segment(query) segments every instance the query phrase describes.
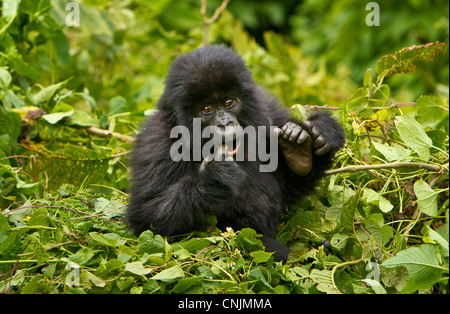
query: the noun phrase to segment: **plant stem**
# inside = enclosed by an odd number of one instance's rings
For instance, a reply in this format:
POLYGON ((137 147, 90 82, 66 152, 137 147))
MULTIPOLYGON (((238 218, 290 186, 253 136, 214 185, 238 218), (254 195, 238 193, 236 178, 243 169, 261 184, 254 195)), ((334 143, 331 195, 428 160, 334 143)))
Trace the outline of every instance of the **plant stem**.
POLYGON ((230 0, 223 0, 221 4, 216 10, 211 18, 207 18, 206 13, 206 4, 207 0, 201 0, 201 8, 200 12, 202 16, 204 24, 204 28, 202 42, 202 46, 207 46, 208 44, 209 26, 217 20, 222 12, 225 10, 230 0))
POLYGON ((349 166, 333 170, 326 172, 326 176, 332 175, 337 173, 348 172, 353 172, 365 170, 378 169, 389 169, 406 168, 410 168, 425 169, 431 171, 438 172, 445 169, 448 172, 448 164, 441 166, 431 164, 414 162, 395 162, 391 163, 372 165, 349 166))

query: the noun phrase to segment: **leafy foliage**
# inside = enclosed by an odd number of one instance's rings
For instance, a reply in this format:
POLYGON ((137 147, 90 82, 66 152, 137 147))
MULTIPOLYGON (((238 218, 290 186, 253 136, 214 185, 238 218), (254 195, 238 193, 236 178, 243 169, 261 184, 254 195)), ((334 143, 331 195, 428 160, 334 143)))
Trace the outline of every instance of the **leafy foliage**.
MULTIPOLYGON (((146 230, 138 239, 128 232, 121 220, 127 204, 127 154, 141 121, 152 112, 161 92, 169 64, 176 56, 199 46, 206 37, 199 2, 166 0, 156 1, 85 1, 79 5, 82 21, 80 27, 68 27, 65 23, 67 12, 63 0, 3 0, 0 24, 0 293, 214 293, 448 293, 449 253, 448 168, 449 150, 448 63, 448 33, 442 32, 442 19, 449 21, 445 11, 438 9, 420 16, 433 20, 420 33, 429 43, 402 41, 413 19, 401 19, 412 9, 406 5, 384 13, 406 23, 380 29, 380 35, 358 25, 355 1, 302 2, 289 19, 276 1, 256 5, 251 1, 233 1, 208 28, 207 41, 227 43, 243 55, 258 82, 277 96, 299 120, 315 110, 329 109, 341 120, 348 138, 346 147, 336 156, 336 165, 315 195, 302 201, 282 218, 278 239, 293 249, 287 264, 275 263, 253 229, 219 230, 215 228, 215 217, 209 217, 209 231, 166 238, 146 230), (272 31, 262 32, 256 41, 242 25, 257 27, 254 17, 262 14, 279 27, 288 19, 293 26, 290 39, 272 31), (362 71, 371 65, 376 66, 377 78, 373 77, 372 70, 362 71), (394 41, 399 50, 393 53, 388 41, 394 41), (321 27, 312 28, 320 12, 321 27), (380 41, 378 46, 368 49, 367 43, 380 41), (358 40, 349 47, 350 33, 358 40), (362 82, 350 80, 361 76, 362 82)), ((214 14, 214 6, 209 3, 207 16, 214 14)))

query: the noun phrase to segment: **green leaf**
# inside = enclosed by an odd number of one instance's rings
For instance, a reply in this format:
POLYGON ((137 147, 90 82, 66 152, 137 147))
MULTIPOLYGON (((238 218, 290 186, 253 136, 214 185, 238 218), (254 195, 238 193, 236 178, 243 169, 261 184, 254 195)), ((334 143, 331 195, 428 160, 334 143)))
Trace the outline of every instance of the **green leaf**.
POLYGON ((38 72, 32 67, 24 61, 23 60, 21 55, 17 52, 16 48, 10 48, 6 57, 7 59, 11 69, 13 69, 19 74, 28 77, 28 78, 37 80, 40 76, 38 72))
POLYGON ((427 135, 420 124, 416 120, 403 115, 403 116, 396 117, 395 124, 402 140, 419 155, 419 157, 425 161, 428 161, 430 158, 430 147, 432 147, 432 141, 427 135))
POLYGON ((263 249, 263 245, 261 241, 258 238, 256 231, 250 228, 244 228, 238 232, 237 237, 244 250, 248 252, 257 251, 263 249))
POLYGON ((37 209, 36 209, 31 217, 28 222, 28 225, 31 226, 35 226, 39 225, 44 226, 48 226, 48 221, 49 223, 48 216, 48 212, 46 208, 39 208, 37 209))
POLYGON ((8 237, 11 232, 11 229, 8 222, 6 218, 3 214, 0 214, 0 244, 8 237))
POLYGON ((93 284, 97 287, 103 288, 104 286, 105 288, 106 283, 102 280, 90 272, 86 270, 84 270, 88 276, 88 277, 93 284))
POLYGON ((335 284, 339 291, 340 292, 346 294, 354 294, 352 280, 351 276, 347 273, 343 271, 336 271, 334 275, 334 280, 335 284))
POLYGON ((36 94, 31 97, 31 101, 32 101, 34 105, 38 105, 49 100, 53 98, 56 93, 62 88, 64 87, 67 82, 68 81, 64 81, 47 87, 43 89, 36 94))
POLYGON ((114 247, 121 245, 126 243, 126 240, 122 238, 117 234, 113 233, 101 234, 94 232, 90 232, 89 234, 92 238, 94 240, 100 244, 107 246, 114 247))
POLYGON ((101 198, 96 199, 94 203, 95 205, 95 212, 96 214, 101 213, 103 213, 105 217, 111 219, 111 218, 120 217, 124 214, 125 210, 125 206, 121 203, 113 200, 109 200, 103 197, 99 197, 101 198))
POLYGON ((11 82, 12 78, 9 72, 3 67, 1 67, 0 70, 0 90, 5 89, 7 89, 9 85, 11 82))
POLYGON ((424 61, 429 62, 433 60, 435 56, 445 51, 446 47, 444 43, 434 42, 436 43, 429 43, 424 45, 414 46, 404 48, 392 55, 387 55, 380 58, 377 63, 376 70, 379 76, 387 76, 402 73, 414 72, 416 69, 416 65, 417 61, 424 61))
POLYGON ((63 119, 71 116, 74 112, 74 110, 70 110, 70 111, 63 112, 59 112, 47 114, 42 116, 42 118, 51 124, 55 124, 62 120, 63 119))
POLYGON ((17 10, 21 0, 4 0, 3 3, 2 12, 2 16, 5 17, 5 18, 7 22, 14 18, 17 14, 17 10))
POLYGON ((186 278, 179 280, 179 281, 175 286, 172 291, 174 293, 183 293, 187 290, 192 287, 192 285, 203 280, 203 278, 198 276, 193 276, 195 277, 186 278))
POLYGON ((138 261, 134 262, 128 263, 125 265, 125 270, 134 274, 143 276, 148 274, 154 269, 149 268, 145 268, 142 262, 138 261))
POLYGON ((371 69, 367 69, 364 77, 363 85, 365 88, 369 88, 372 82, 371 69))
POLYGON ((426 226, 426 229, 427 235, 424 239, 425 242, 429 243, 428 240, 432 243, 436 243, 439 247, 440 253, 441 253, 443 257, 449 257, 449 246, 448 237, 447 239, 442 236, 437 232, 432 229, 428 226, 426 226), (428 241, 425 241, 427 239, 428 241))
POLYGON ((396 161, 404 161, 410 158, 410 155, 412 151, 403 147, 399 145, 394 144, 393 146, 390 146, 386 144, 373 141, 372 144, 373 144, 375 149, 379 152, 385 157, 387 161, 391 162, 396 161))
POLYGON ((348 239, 352 239, 351 238, 349 235, 341 233, 335 233, 331 239, 330 244, 334 249, 343 250, 348 239))
POLYGON ((184 273, 180 265, 176 265, 168 269, 166 269, 151 278, 151 279, 158 280, 165 282, 172 282, 177 279, 182 278, 184 277, 184 273))
POLYGON ((272 252, 273 253, 263 251, 259 250, 261 251, 255 251, 250 253, 250 254, 254 259, 254 261, 258 263, 262 263, 267 262, 274 253, 272 252))
POLYGON ((375 293, 376 294, 387 294, 386 290, 384 288, 379 281, 378 281, 371 279, 363 279, 359 281, 361 281, 365 283, 372 288, 372 289, 375 293))
POLYGON ((85 247, 76 252, 76 253, 70 256, 69 255, 69 260, 78 264, 79 265, 83 265, 89 261, 94 255, 93 249, 85 247))
POLYGON ((428 184, 421 179, 414 183, 414 192, 418 200, 418 206, 421 211, 426 214, 430 216, 437 216, 438 212, 438 205, 437 200, 439 192, 437 192, 430 188, 428 184))
POLYGON ((425 244, 418 247, 412 247, 400 252, 395 256, 383 262, 382 266, 389 268, 400 267, 402 266, 407 268, 408 274, 408 280, 401 292, 404 293, 411 293, 418 290, 428 289, 440 279, 443 271, 449 271, 440 265, 438 254, 435 245, 425 244))
POLYGON ((382 196, 382 195, 371 189, 366 187, 364 190, 363 195, 363 199, 365 199, 369 203, 378 205, 379 209, 383 212, 386 213, 391 211, 394 207, 389 200, 388 200, 382 196))
POLYGON ((109 101, 108 105, 109 109, 108 116, 110 116, 121 113, 125 112, 126 108, 126 100, 121 96, 116 96, 109 101))
POLYGON ((148 230, 144 232, 139 236, 139 240, 138 251, 140 254, 145 253, 151 254, 156 253, 165 253, 165 242, 163 237, 159 235, 155 235, 150 231, 148 230))
POLYGON ((209 246, 211 243, 212 242, 207 239, 203 238, 193 238, 182 244, 181 245, 183 248, 187 250, 191 253, 195 253, 209 246))
POLYGON ((339 290, 334 286, 332 278, 332 271, 330 270, 323 270, 313 269, 310 275, 310 279, 317 284, 317 289, 322 292, 326 292, 328 294, 335 294, 339 293, 339 290))
POLYGON ((38 285, 38 279, 40 279, 36 276, 35 276, 25 285, 21 291, 21 294, 35 294, 39 286, 38 285))
MULTIPOLYGON (((416 107, 417 111, 416 118, 418 122, 420 122, 423 127, 427 127, 436 128, 442 123, 445 117, 448 117, 448 113, 443 108, 445 105, 440 99, 435 96, 422 95, 416 102, 416 107)), ((448 125, 448 119, 447 122, 448 125)))

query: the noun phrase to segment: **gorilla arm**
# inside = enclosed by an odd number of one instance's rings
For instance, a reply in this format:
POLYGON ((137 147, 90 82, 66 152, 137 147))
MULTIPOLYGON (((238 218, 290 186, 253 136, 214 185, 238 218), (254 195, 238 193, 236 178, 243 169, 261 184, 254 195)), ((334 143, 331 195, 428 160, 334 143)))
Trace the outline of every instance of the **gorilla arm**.
MULTIPOLYGON (((134 183, 132 198, 126 219, 136 235, 152 227, 156 233, 164 235, 180 234, 203 229, 205 214, 211 214, 233 195, 238 193, 241 185, 245 177, 245 173, 233 162, 225 161, 218 162, 212 161, 201 171, 184 163, 179 165, 190 169, 184 169, 186 174, 181 178, 162 186, 158 185, 157 178, 161 177, 158 173, 134 183)), ((166 164, 169 169, 170 164, 166 164)), ((165 177, 167 178, 167 171, 165 177)))

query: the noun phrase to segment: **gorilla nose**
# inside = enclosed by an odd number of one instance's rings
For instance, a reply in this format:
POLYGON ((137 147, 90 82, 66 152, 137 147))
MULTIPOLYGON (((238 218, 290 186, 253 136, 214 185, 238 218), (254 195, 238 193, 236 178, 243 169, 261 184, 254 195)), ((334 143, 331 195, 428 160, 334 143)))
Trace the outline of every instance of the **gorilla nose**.
POLYGON ((227 120, 225 121, 219 121, 217 124, 218 127, 224 129, 228 126, 232 126, 233 125, 233 121, 227 120))

